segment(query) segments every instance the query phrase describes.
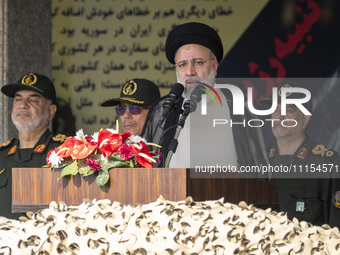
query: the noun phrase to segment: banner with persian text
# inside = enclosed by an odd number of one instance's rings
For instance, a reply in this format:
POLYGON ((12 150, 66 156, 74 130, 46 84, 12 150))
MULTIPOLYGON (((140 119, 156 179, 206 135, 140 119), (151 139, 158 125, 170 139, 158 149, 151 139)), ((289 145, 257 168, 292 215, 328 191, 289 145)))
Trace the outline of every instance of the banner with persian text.
MULTIPOLYGON (((52 2, 52 34, 53 48, 52 53, 53 65, 52 76, 57 89, 57 96, 69 104, 76 120, 76 129, 82 128, 89 134, 102 128, 115 127, 117 118, 112 107, 104 108, 99 104, 107 99, 119 96, 120 88, 129 78, 146 78, 152 80, 159 86, 162 95, 167 94, 170 88, 176 81, 176 75, 173 67, 166 59, 164 50, 166 37, 174 26, 182 23, 194 21, 206 23, 216 29, 221 36, 224 48, 224 58, 218 69, 218 78, 244 77, 241 88, 245 93, 248 87, 253 87, 254 102, 258 102, 262 98, 270 96, 273 86, 283 83, 286 78, 296 77, 305 78, 316 78, 339 77, 340 48, 340 1, 304 0, 179 0, 95 0, 64 0, 52 2), (266 82, 254 84, 250 78, 266 79, 266 82)), ((340 151, 340 136, 339 111, 340 87, 324 79, 319 79, 326 81, 322 84, 311 84, 308 88, 313 95, 314 113, 307 132, 316 141, 340 151)), ((268 143, 273 143, 273 138, 269 130, 265 134, 268 143)))
POLYGON ((52 74, 54 83, 57 88, 57 95, 69 104, 75 117, 77 130, 81 128, 89 134, 102 128, 115 127, 117 117, 113 107, 101 107, 100 103, 107 99, 119 96, 120 88, 129 78, 145 78, 153 81, 159 86, 162 95, 168 93, 170 88, 176 81, 176 75, 173 67, 167 60, 165 56, 165 40, 170 30, 176 25, 187 22, 195 21, 208 24, 218 31, 222 39, 226 54, 261 11, 268 1, 264 0, 175 0, 95 0, 65 0, 63 1, 52 1, 52 38, 53 46, 52 53, 53 67, 52 74))

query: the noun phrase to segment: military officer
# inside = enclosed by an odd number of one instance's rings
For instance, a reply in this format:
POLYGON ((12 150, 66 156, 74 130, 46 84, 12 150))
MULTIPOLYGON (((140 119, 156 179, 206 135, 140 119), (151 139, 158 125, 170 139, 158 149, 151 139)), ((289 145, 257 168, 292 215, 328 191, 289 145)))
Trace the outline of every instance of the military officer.
POLYGON ((0 216, 16 219, 23 214, 11 212, 12 194, 12 168, 17 167, 41 167, 46 164, 46 158, 48 151, 58 146, 67 138, 63 135, 53 136, 48 127, 56 111, 56 92, 53 84, 46 76, 35 73, 30 73, 20 78, 17 83, 5 85, 1 88, 2 93, 14 99, 11 117, 14 124, 18 130, 18 138, 14 138, 5 142, 0 145, 0 216))
POLYGON ((116 98, 109 99, 104 102, 100 105, 104 107, 113 106, 117 106, 115 110, 120 119, 122 123, 124 133, 125 132, 129 132, 133 135, 137 135, 140 136, 144 126, 149 109, 152 103, 156 102, 160 97, 160 93, 159 89, 155 83, 146 79, 136 78, 128 81, 124 85, 121 90, 120 97, 116 98))
MULTIPOLYGON (((340 215, 340 208, 336 209, 335 205, 332 200, 337 200, 334 198, 334 179, 331 178, 332 170, 335 171, 339 161, 339 157, 337 153, 331 149, 327 148, 323 145, 313 142, 308 136, 305 131, 312 115, 305 115, 295 104, 287 104, 286 109, 286 115, 281 115, 281 104, 279 103, 277 108, 272 114, 272 119, 276 119, 272 126, 272 131, 276 139, 276 145, 269 149, 269 158, 271 166, 286 166, 290 171, 283 171, 273 174, 273 181, 276 185, 278 202, 280 206, 280 210, 286 212, 290 219, 296 218, 301 221, 306 221, 316 225, 328 224, 333 227, 340 226, 339 216, 336 217, 336 214, 340 215)), ((286 95, 286 99, 297 99, 305 97, 301 93, 291 92, 286 95)), ((278 87, 278 101, 281 102, 282 88, 289 88, 294 87, 289 84, 285 84, 278 87)), ((312 99, 303 105, 311 113, 312 111, 312 99)), ((272 105, 272 99, 262 99, 262 103, 272 105)))

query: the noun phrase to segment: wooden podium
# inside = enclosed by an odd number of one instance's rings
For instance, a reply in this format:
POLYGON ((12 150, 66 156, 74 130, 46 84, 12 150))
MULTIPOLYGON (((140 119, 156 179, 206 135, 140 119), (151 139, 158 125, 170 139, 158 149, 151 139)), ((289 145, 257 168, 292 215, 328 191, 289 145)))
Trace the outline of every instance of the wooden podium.
POLYGON ((231 178, 215 179, 211 178, 197 179, 190 178, 190 170, 183 168, 170 169, 160 168, 114 168, 109 171, 110 177, 109 183, 103 187, 99 187, 95 180, 95 174, 90 176, 84 177, 78 174, 70 177, 64 177, 58 180, 62 169, 52 170, 48 168, 13 168, 12 173, 12 212, 16 213, 19 212, 36 211, 48 207, 51 201, 55 201, 58 203, 62 201, 70 205, 77 205, 82 203, 84 198, 93 199, 109 199, 112 201, 117 201, 123 204, 145 204, 156 201, 161 194, 166 200, 176 201, 185 200, 186 196, 190 196, 196 201, 215 200, 224 197, 224 201, 237 204, 241 201, 254 205, 261 208, 266 208, 270 207, 277 211, 276 196, 276 189, 274 185, 256 179, 248 178, 231 178))

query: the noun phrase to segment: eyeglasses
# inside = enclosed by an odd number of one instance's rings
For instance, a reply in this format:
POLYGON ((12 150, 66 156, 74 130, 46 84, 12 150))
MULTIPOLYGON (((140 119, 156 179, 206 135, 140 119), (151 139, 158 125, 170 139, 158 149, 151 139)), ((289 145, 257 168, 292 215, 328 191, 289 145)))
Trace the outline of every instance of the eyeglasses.
POLYGON ((181 70, 186 70, 188 67, 190 62, 193 67, 198 69, 204 67, 206 61, 211 60, 215 60, 213 59, 203 59, 197 58, 199 59, 193 59, 189 61, 187 60, 183 61, 181 61, 175 64, 176 67, 181 70))
POLYGON ((130 114, 135 115, 136 115, 140 114, 142 109, 150 109, 147 107, 145 107, 133 105, 134 106, 122 107, 116 107, 116 111, 117 115, 121 116, 125 114, 127 107, 129 110, 130 114))

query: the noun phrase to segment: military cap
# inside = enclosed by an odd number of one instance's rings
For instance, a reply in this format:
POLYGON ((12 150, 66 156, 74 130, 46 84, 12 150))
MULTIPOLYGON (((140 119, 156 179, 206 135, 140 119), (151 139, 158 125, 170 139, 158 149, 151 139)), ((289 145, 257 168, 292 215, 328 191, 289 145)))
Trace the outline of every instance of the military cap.
POLYGON ((16 83, 9 84, 5 85, 1 88, 2 93, 8 96, 13 98, 14 97, 16 92, 22 90, 29 90, 37 92, 41 94, 45 97, 52 100, 54 104, 56 100, 56 93, 54 85, 50 79, 43 75, 36 73, 29 73, 20 78, 16 83))
POLYGON ((175 26, 169 34, 166 41, 166 56, 170 63, 175 64, 175 60, 174 60, 176 52, 181 46, 188 44, 196 44, 201 45, 211 50, 214 54, 220 63, 223 58, 223 46, 220 38, 218 34, 214 29, 207 25, 202 23, 194 22, 190 22, 175 26))
POLYGON ((134 105, 144 106, 148 106, 160 98, 160 93, 158 88, 156 84, 149 80, 145 79, 141 79, 135 78, 137 79, 132 79, 125 83, 121 90, 120 97, 118 98, 113 98, 105 101, 100 105, 105 107, 118 105, 121 101, 122 102, 134 105))

